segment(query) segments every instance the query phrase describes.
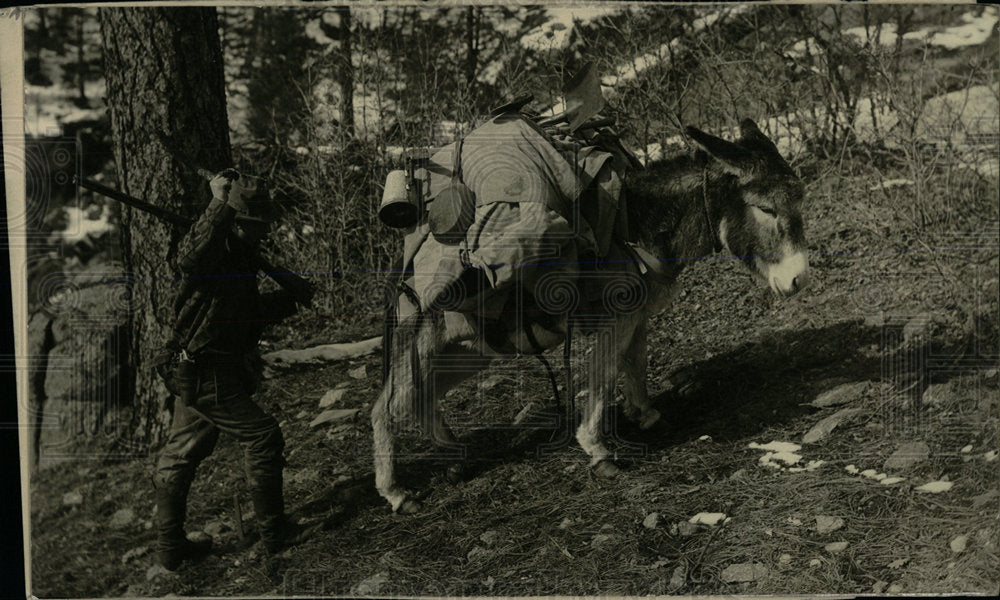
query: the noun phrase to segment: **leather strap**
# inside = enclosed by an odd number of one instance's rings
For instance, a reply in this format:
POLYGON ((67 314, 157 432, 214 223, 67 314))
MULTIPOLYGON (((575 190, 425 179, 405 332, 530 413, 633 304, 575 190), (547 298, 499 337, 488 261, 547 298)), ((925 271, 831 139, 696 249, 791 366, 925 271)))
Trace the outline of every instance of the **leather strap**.
POLYGON ((456 143, 454 154, 454 157, 452 173, 452 180, 453 184, 462 182, 462 173, 461 175, 462 162, 461 155, 464 142, 464 138, 460 138, 456 143))
POLYGON ((635 244, 629 243, 624 247, 632 252, 635 257, 642 275, 647 276, 657 283, 668 284, 672 282, 672 278, 667 274, 663 261, 635 244))
POLYGON ((529 321, 524 326, 525 335, 534 352, 539 355, 546 349, 538 342, 537 338, 533 332, 533 327, 534 323, 529 321))

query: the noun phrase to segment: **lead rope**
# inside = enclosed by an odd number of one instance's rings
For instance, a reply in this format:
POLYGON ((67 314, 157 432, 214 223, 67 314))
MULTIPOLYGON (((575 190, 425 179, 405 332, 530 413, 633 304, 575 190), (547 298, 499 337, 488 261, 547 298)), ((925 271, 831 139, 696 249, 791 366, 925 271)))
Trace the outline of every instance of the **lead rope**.
POLYGON ((550 364, 542 354, 535 355, 545 368, 547 372, 552 388, 557 407, 560 403, 560 399, 555 374, 550 364))
MULTIPOLYGON (((570 408, 570 415, 575 414, 575 398, 573 394, 572 384, 571 357, 572 329, 571 320, 567 316, 564 349, 564 371, 567 382, 566 390, 568 395, 568 404, 570 408)), ((555 374, 550 364, 542 354, 535 355, 545 368, 547 372, 552 388, 557 408, 560 408, 561 402, 555 374)))
POLYGON ((575 408, 575 391, 573 385, 571 362, 572 330, 573 328, 571 316, 567 315, 566 322, 566 333, 564 345, 564 372, 566 379, 566 390, 568 398, 569 417, 571 420, 576 413, 575 408))
POLYGON ((710 215, 708 191, 708 169, 706 165, 703 169, 702 185, 703 199, 703 205, 706 222, 713 241, 713 249, 715 253, 722 251, 724 247, 719 237, 718 232, 713 225, 710 215))

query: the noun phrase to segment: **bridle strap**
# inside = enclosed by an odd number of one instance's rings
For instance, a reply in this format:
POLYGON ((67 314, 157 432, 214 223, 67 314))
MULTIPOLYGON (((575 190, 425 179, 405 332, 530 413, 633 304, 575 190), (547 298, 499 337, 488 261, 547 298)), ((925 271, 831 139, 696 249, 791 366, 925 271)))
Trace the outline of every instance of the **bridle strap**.
POLYGON ((722 251, 724 247, 718 233, 717 229, 713 226, 710 214, 709 206, 708 185, 708 169, 706 165, 703 169, 702 186, 703 206, 706 223, 713 241, 713 251, 717 253, 722 251))

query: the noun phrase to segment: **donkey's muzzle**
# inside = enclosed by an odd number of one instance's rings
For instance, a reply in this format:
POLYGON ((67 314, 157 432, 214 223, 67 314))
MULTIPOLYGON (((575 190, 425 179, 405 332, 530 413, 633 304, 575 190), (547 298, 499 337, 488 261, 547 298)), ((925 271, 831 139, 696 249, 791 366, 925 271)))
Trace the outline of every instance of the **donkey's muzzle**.
POLYGON ((791 286, 786 295, 792 295, 801 291, 807 287, 810 281, 810 277, 808 272, 804 272, 792 279, 791 286))
POLYGON ((807 272, 803 272, 790 280, 787 284, 783 286, 772 280, 771 289, 778 295, 782 297, 790 297, 798 293, 808 286, 811 279, 807 272))
POLYGON ((768 267, 768 286, 777 294, 784 297, 788 297, 800 291, 808 285, 809 276, 808 271, 808 261, 804 253, 800 252, 784 255, 781 261, 768 267))

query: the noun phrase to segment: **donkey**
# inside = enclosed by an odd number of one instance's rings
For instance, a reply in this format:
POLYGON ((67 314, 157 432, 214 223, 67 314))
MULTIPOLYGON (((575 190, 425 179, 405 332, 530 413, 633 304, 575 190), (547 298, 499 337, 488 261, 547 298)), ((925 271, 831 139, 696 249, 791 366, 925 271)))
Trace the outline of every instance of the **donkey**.
MULTIPOLYGON (((652 163, 626 175, 622 192, 639 257, 646 258, 641 277, 633 264, 618 267, 623 278, 638 277, 646 294, 637 310, 611 311, 604 324, 613 331, 611 348, 595 348, 587 362, 588 384, 575 437, 589 457, 591 467, 597 475, 612 477, 620 471, 600 434, 606 402, 611 399, 619 370, 624 376, 624 413, 646 430, 661 416, 650 404, 646 388, 646 321, 666 296, 686 263, 675 259, 724 252, 741 259, 757 281, 779 296, 790 296, 805 286, 808 268, 803 220, 799 208, 805 192, 802 184, 774 145, 749 118, 741 122, 741 138, 733 143, 688 126, 685 131, 701 151, 652 163)), ((426 309, 399 322, 385 360, 389 361, 385 384, 372 410, 376 488, 396 513, 414 513, 421 505, 395 478, 396 441, 393 427, 404 421, 415 421, 422 432, 441 446, 457 446, 456 439, 444 421, 436 401, 448 389, 487 365, 488 359, 470 368, 461 356, 484 356, 480 332, 472 315, 442 310, 426 309)), ((556 327, 522 329, 510 339, 517 348, 529 347, 523 338, 529 338, 532 347, 552 348, 566 340, 567 315, 560 315, 556 327)))

